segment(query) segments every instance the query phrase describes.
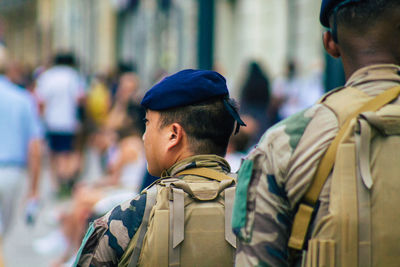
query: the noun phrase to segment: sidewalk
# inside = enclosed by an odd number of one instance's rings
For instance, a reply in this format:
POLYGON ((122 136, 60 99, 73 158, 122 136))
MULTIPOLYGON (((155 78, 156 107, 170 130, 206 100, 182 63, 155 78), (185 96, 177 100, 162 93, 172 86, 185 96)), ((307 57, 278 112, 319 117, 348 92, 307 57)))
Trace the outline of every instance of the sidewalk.
POLYGON ((15 213, 13 226, 9 234, 5 237, 3 245, 4 247, 4 253, 3 257, 5 262, 5 267, 45 267, 50 266, 53 261, 62 255, 65 247, 65 243, 60 233, 57 220, 57 216, 62 206, 66 205, 67 201, 62 202, 55 199, 52 195, 50 184, 50 175, 48 166, 46 164, 42 174, 41 185, 41 202, 40 211, 34 225, 29 225, 25 224, 23 198, 24 198, 27 185, 27 180, 20 191, 20 200, 17 206, 17 211, 15 213))

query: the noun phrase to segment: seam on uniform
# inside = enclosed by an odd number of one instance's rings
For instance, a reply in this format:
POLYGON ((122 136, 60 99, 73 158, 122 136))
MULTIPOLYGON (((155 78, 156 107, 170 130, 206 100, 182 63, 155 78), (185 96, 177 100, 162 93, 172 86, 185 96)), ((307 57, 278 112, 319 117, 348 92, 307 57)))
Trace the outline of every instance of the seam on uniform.
MULTIPOLYGON (((81 247, 76 258, 75 262, 73 266, 80 266, 82 265, 78 265, 80 258, 81 260, 82 253, 87 244, 87 242, 92 236, 94 232, 96 235, 97 244, 96 245, 93 249, 93 253, 90 253, 90 257, 89 266, 93 265, 92 264, 92 261, 95 256, 97 249, 100 244, 100 239, 97 235, 97 234, 96 230, 100 230, 101 229, 96 229, 94 225, 96 223, 92 222, 90 227, 84 238, 84 240, 82 243, 81 247), (85 237, 86 238, 88 239, 85 240, 85 237), (90 235, 89 233, 90 231, 90 235)), ((102 234, 101 235, 103 238, 105 234, 108 229, 108 224, 105 228, 103 224, 104 229, 101 230, 102 234)))
POLYGON ((232 228, 234 233, 239 237, 244 239, 248 239, 248 237, 241 235, 242 231, 241 230, 246 228, 247 208, 247 204, 249 184, 252 177, 253 169, 253 161, 246 158, 243 162, 238 175, 238 183, 236 189, 236 193, 232 218, 232 228))
POLYGON ((84 248, 86 245, 87 240, 88 240, 94 231, 93 223, 91 223, 88 231, 85 235, 83 239, 82 244, 78 252, 74 262, 73 266, 76 267, 82 254, 82 252, 84 248))

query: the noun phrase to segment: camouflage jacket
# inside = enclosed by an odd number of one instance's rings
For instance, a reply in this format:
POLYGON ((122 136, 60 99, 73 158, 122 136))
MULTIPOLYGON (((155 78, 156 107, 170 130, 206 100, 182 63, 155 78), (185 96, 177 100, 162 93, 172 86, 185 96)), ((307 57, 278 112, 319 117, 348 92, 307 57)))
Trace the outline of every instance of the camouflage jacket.
MULTIPOLYGON (((118 206, 96 221, 90 226, 79 250, 74 266, 84 267, 85 266, 116 266, 127 248, 130 241, 135 234, 141 223, 146 203, 146 194, 142 193, 133 199, 118 206)), ((199 156, 190 157, 179 162, 163 172, 160 180, 164 178, 170 177, 186 169, 201 167, 210 168, 228 173, 231 170, 229 164, 221 157, 214 155, 197 155, 199 156)))
MULTIPOLYGON (((296 208, 308 188, 320 161, 326 150, 338 131, 338 121, 333 111, 323 104, 317 104, 307 109, 294 115, 272 127, 266 132, 252 152, 245 158, 239 171, 233 219, 233 230, 239 239, 236 257, 236 266, 287 266, 296 264, 288 253, 287 245, 296 208)), ((389 88, 400 85, 400 67, 393 65, 373 65, 359 70, 352 75, 344 87, 329 93, 333 94, 339 90, 346 90, 346 87, 354 87, 371 96, 375 96, 389 88)), ((328 213, 330 182, 329 176, 319 197, 320 204, 315 221, 328 213)))

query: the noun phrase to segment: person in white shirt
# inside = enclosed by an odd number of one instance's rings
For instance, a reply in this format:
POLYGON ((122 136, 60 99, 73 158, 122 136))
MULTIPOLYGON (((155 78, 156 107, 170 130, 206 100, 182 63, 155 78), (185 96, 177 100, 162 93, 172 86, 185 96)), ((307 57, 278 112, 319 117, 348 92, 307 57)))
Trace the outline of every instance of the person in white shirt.
POLYGON ((76 135, 79 129, 78 111, 78 107, 84 95, 83 79, 75 68, 75 57, 71 54, 57 54, 54 61, 54 66, 42 73, 38 78, 36 92, 43 108, 43 118, 47 133, 47 139, 51 155, 51 162, 54 180, 57 190, 64 191, 70 189, 74 176, 77 172, 78 166, 76 163, 75 142, 76 135))

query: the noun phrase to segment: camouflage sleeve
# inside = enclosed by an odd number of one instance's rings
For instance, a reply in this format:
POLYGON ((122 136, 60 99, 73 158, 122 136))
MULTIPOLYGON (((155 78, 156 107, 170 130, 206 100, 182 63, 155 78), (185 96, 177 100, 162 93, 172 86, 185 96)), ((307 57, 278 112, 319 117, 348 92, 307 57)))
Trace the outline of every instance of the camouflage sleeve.
POLYGON ((118 263, 129 243, 135 234, 141 223, 146 203, 146 194, 140 194, 135 198, 116 207, 104 216, 95 221, 89 228, 87 233, 84 238, 73 266, 81 267, 102 266, 116 266, 118 263))
POLYGON ((239 173, 239 180, 247 180, 249 185, 245 188, 241 188, 240 181, 237 190, 233 222, 233 229, 239 239, 236 255, 236 266, 286 266, 288 258, 286 247, 288 236, 287 230, 290 226, 290 215, 288 202, 285 191, 282 185, 278 183, 272 169, 269 167, 270 163, 265 153, 259 149, 255 149, 244 161, 239 173), (245 200, 239 195, 241 191, 246 191, 247 195, 245 200), (242 208, 238 209, 241 204, 242 208))
POLYGON ((232 225, 233 229, 239 240, 236 255, 236 266, 288 266, 290 261, 287 245, 290 234, 295 208, 299 200, 306 190, 308 185, 314 174, 320 158, 330 141, 334 137, 337 124, 334 114, 330 111, 319 105, 297 114, 271 128, 260 141, 256 148, 245 158, 239 171, 232 225))

